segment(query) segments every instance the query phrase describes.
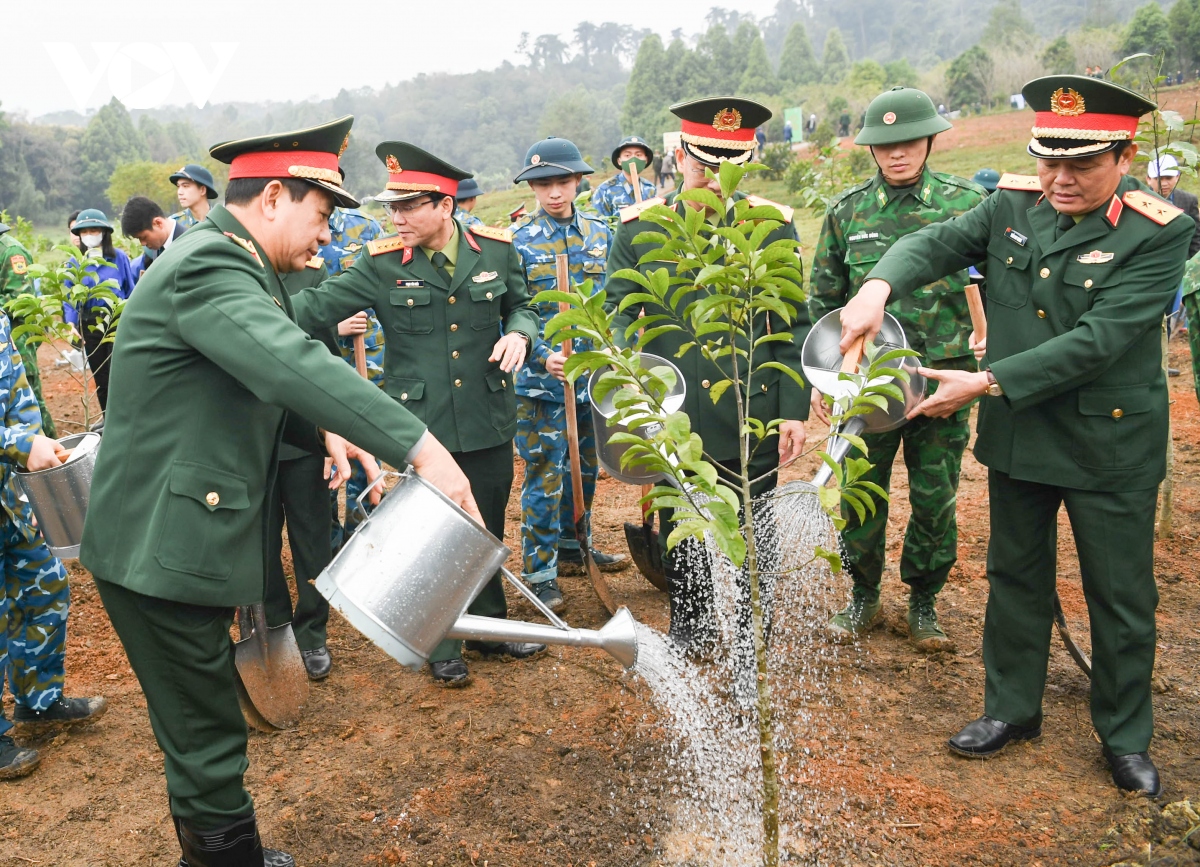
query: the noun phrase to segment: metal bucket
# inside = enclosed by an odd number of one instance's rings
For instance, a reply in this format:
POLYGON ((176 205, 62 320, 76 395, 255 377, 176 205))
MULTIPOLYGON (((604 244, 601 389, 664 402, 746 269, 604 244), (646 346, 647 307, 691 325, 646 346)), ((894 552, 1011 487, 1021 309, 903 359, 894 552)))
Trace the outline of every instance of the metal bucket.
POLYGON ((33 511, 50 551, 61 559, 78 558, 94 468, 101 441, 100 434, 88 432, 64 437, 57 440, 63 447, 79 454, 65 464, 37 471, 17 470, 17 477, 33 511))
MULTIPOLYGON (((661 474, 642 467, 621 468, 621 459, 630 446, 624 443, 611 443, 612 434, 628 430, 624 425, 608 422, 617 413, 612 401, 618 390, 612 390, 599 402, 591 396, 598 459, 601 466, 610 477, 632 485, 654 484, 662 480, 661 474)), ((674 372, 675 384, 664 400, 664 406, 670 413, 678 410, 683 404, 686 393, 686 386, 681 371, 669 359, 643 352, 638 360, 643 368, 668 367, 674 372)), ((656 425, 643 425, 635 430, 636 434, 648 438, 654 436, 656 425)), ((596 385, 604 370, 596 370, 589 379, 589 395, 594 395, 596 385)))
MULTIPOLYGON (((806 382, 824 394, 832 396, 836 399, 852 396, 860 388, 854 381, 838 379, 843 356, 840 350, 841 326, 840 309, 826 314, 812 328, 802 347, 801 364, 806 382)), ((925 377, 916 372, 921 363, 917 357, 900 358, 890 366, 908 371, 909 382, 889 377, 900 389, 904 397, 902 402, 889 397, 887 409, 878 409, 861 417, 863 421, 862 430, 868 433, 886 432, 903 426, 907 420, 905 415, 925 398, 927 383, 925 377)), ((903 329, 892 315, 885 312, 881 329, 873 342, 885 351, 909 348, 903 329)))

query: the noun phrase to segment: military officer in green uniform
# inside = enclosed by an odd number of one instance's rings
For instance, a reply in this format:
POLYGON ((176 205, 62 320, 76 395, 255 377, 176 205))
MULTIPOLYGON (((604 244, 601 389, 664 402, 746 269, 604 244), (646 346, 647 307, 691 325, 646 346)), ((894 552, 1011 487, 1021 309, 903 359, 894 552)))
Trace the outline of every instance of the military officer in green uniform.
MULTIPOLYGON (((327 220, 333 205, 358 205, 340 186, 336 157, 353 120, 348 117, 316 128, 218 144, 209 153, 231 166, 226 202, 167 249, 125 308, 113 359, 105 443, 96 462, 81 553, 145 694, 151 723, 164 757, 170 807, 187 865, 293 865, 291 856, 262 850, 250 795, 243 786, 248 733, 238 705, 230 630, 234 607, 263 600, 267 511, 281 436, 315 451, 284 419, 291 411, 328 431, 340 431, 392 464, 408 463, 479 520, 467 479, 423 422, 356 373, 294 324, 291 303, 277 273, 300 270, 329 236, 327 220)), ((331 432, 324 443, 345 478, 356 450, 331 432)))
MULTIPOLYGON (((407 142, 382 142, 376 152, 390 174, 386 189, 375 199, 386 205, 398 234, 368 242, 366 251, 349 270, 294 297, 299 323, 307 329, 327 327, 366 307, 376 310, 388 344, 385 360, 385 391, 421 419, 448 448, 468 478, 488 529, 501 540, 513 477, 513 440, 516 430, 516 400, 511 373, 521 367, 539 330, 539 319, 530 297, 519 257, 507 231, 478 226, 466 229, 453 216, 458 183, 471 175, 407 142)), ((433 679, 447 685, 465 685, 469 674, 458 641, 444 641, 429 658, 433 679)), ((504 618, 507 610, 501 577, 497 574, 468 608, 474 614, 504 618)), ((545 649, 541 644, 468 642, 467 647, 485 656, 529 657, 545 649)))
MULTIPOLYGON (((878 259, 900 238, 930 224, 963 214, 981 202, 986 193, 974 183, 929 169, 926 163, 936 135, 951 128, 923 91, 898 86, 876 97, 867 108, 865 123, 854 142, 868 147, 879 169, 874 177, 843 192, 827 209, 813 263, 808 307, 813 321, 846 304, 878 259)), ((908 472, 910 512, 900 563, 900 579, 909 586, 908 623, 911 641, 924 652, 951 650, 954 646, 939 623, 934 602, 957 558, 956 496, 963 454, 969 435, 969 405, 948 418, 921 418, 891 432, 864 435, 872 468, 864 478, 889 490, 893 463, 901 446, 908 472)), ((900 322, 910 347, 920 354, 928 366, 939 369, 977 370, 968 342, 971 329, 964 288, 968 278, 965 268, 890 304, 889 311, 900 322)), ((843 517, 848 521, 842 535, 853 585, 850 604, 830 620, 830 630, 841 639, 867 633, 881 618, 880 591, 885 560, 888 505, 886 499, 864 520, 843 503, 843 517)), ((814 389, 813 408, 823 421, 829 421, 824 398, 814 389)))
POLYGON ((987 263, 989 325, 982 372, 925 369, 940 387, 912 413, 942 418, 981 398, 976 457, 989 468, 991 534, 988 556, 989 597, 984 628, 985 713, 949 740, 953 751, 968 756, 990 756, 1011 741, 1040 736, 1056 574, 1057 513, 1064 504, 1072 525, 1090 617, 1092 645, 1091 717, 1118 788, 1160 794, 1159 775, 1147 752, 1153 732, 1151 681, 1155 655, 1154 527, 1157 486, 1164 477, 1169 399, 1161 354, 1161 320, 1179 285, 1195 223, 1130 175, 1138 117, 1156 107, 1138 94, 1103 80, 1067 75, 1034 79, 1022 91, 1037 116, 1028 152, 1037 159, 1037 177, 1004 176, 986 202, 955 220, 934 224, 901 240, 883 256, 843 315, 843 349, 858 336, 877 332, 885 304, 971 264, 987 263))
MULTIPOLYGON (((0 222, 0 303, 6 304, 24 291, 29 280, 28 270, 33 261, 31 254, 11 233, 8 225, 0 222)), ((22 357, 27 380, 36 398, 42 418, 43 434, 54 439, 57 435, 56 427, 43 398, 37 355, 37 346, 29 344, 24 336, 13 339, 22 357)), ((15 328, 21 324, 21 320, 14 320, 11 325, 15 328)))
MULTIPOLYGON (((722 160, 742 164, 750 160, 756 146, 754 131, 772 117, 769 109, 753 101, 729 96, 676 104, 670 109, 682 122, 681 145, 676 151, 676 160, 683 177, 681 190, 706 188, 720 196, 720 184, 705 173, 718 171, 722 160)), ((678 356, 685 339, 683 332, 670 332, 651 339, 645 351, 671 359, 680 368, 686 383, 685 411, 712 459, 740 473, 738 424, 735 404, 728 400, 714 405, 708 389, 728 376, 724 369, 695 351, 678 356)), ((780 436, 763 442, 751 461, 751 473, 756 478, 799 455, 805 440, 804 422, 809 412, 809 391, 770 367, 757 372, 750 387, 749 414, 765 422, 781 418, 780 436)), ((670 603, 670 636, 679 647, 703 652, 714 636, 712 577, 700 558, 683 552, 684 544, 664 558, 670 603)), ((606 309, 614 310, 629 294, 643 291, 635 282, 613 276, 622 269, 654 270, 663 266, 652 261, 639 265, 639 259, 657 245, 633 242, 640 233, 663 231, 656 224, 639 218, 643 211, 662 203, 682 214, 697 203, 678 201, 674 192, 620 210, 620 224, 607 261, 606 309)), ((772 359, 796 370, 800 369, 800 351, 810 323, 806 309, 797 309, 791 325, 778 316, 760 317, 752 326, 755 341, 770 333, 792 333, 792 342, 769 341, 756 348, 756 362, 764 350, 772 359)), ((667 310, 635 303, 616 315, 612 326, 618 342, 643 310, 647 316, 667 314, 667 310)), ((751 204, 777 207, 786 222, 763 239, 763 247, 782 239, 796 240, 791 208, 751 196, 751 204)), ((776 479, 772 474, 754 486, 755 495, 774 487, 776 479)), ((727 215, 705 212, 711 224, 720 225, 727 215)), ((665 542, 669 529, 659 536, 665 542)))

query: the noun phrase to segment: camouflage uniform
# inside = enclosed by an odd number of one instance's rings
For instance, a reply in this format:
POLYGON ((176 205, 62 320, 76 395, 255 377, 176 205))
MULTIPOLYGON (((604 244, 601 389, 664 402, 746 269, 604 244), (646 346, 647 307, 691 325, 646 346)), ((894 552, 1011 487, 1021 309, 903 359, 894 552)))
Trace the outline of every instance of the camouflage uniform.
MULTIPOLYGON (((34 435, 42 433, 35 397, 26 380, 20 354, 11 350, 11 329, 7 316, 0 312, 0 397, 3 401, 4 427, 0 429, 0 498, 6 517, 0 533, 3 561, 4 592, 0 599, 0 692, 6 675, 17 705, 40 711, 48 708, 62 695, 69 593, 67 573, 61 561, 51 553, 36 526, 30 505, 21 500, 14 468, 27 462, 34 435)), ((12 727, 0 712, 0 736, 12 727)))
MULTIPOLYGON (((10 234, 6 232, 0 234, 0 304, 6 304, 26 290, 28 268, 33 262, 31 254, 10 234)), ((31 345, 22 336, 14 341, 22 357, 27 380, 34 393, 40 410, 43 432, 50 437, 57 437, 56 426, 43 399, 36 345, 31 345)))
POLYGON ((191 211, 190 209, 184 209, 171 215, 171 219, 174 220, 186 230, 196 225, 200 222, 191 211))
POLYGON ((454 217, 462 227, 469 228, 479 226, 485 226, 484 222, 478 217, 460 207, 456 206, 454 217))
MULTIPOLYGON (((382 236, 384 232, 376 220, 357 209, 335 208, 329 219, 331 242, 319 249, 319 256, 324 260, 330 276, 336 276, 350 267, 368 242, 382 236)), ((333 517, 332 530, 333 548, 336 552, 361 520, 351 505, 367 484, 365 472, 357 462, 352 462, 353 474, 345 485, 347 509, 344 527, 338 515, 338 491, 331 492, 333 517)), ((382 388, 384 384, 384 338, 383 331, 374 310, 367 309, 367 330, 364 335, 366 362, 368 377, 372 383, 382 388)), ((337 344, 341 355, 350 365, 354 366, 353 337, 337 336, 337 344)))
MULTIPOLYGON (((517 375, 517 451, 526 464, 521 496, 523 576, 531 585, 558 578, 558 549, 579 548, 574 531, 574 506, 566 429, 564 385, 547 372, 544 364, 555 348, 540 337, 531 347, 529 359, 517 375)), ((573 284, 592 279, 594 292, 603 289, 610 236, 606 221, 578 210, 565 227, 541 209, 518 222, 512 240, 521 258, 531 295, 556 287, 555 254, 566 252, 569 257, 569 273, 573 284)), ((585 383, 576 381, 576 397, 585 508, 591 508, 598 471, 593 421, 585 383)), ((542 336, 547 322, 559 311, 556 303, 539 303, 542 336)), ((574 351, 588 348, 583 340, 575 340, 574 351)))
MULTIPOLYGON (((973 182, 925 169, 917 184, 903 189, 891 188, 880 174, 842 193, 828 208, 813 263, 809 308, 813 321, 846 304, 862 284, 867 274, 895 241, 928 225, 963 214, 985 199, 985 191, 973 182)), ((864 436, 874 468, 865 477, 888 490, 893 460, 902 445, 908 472, 911 511, 900 566, 901 577, 916 598, 931 601, 944 584, 957 555, 956 498, 962 456, 969 439, 969 405, 946 419, 921 418, 891 432, 864 436)), ((971 328, 964 289, 968 273, 964 270, 920 289, 910 296, 888 305, 887 310, 901 323, 910 345, 932 368, 976 370, 976 362, 967 345, 971 328)), ((879 597, 884 560, 888 503, 878 503, 876 514, 861 523, 849 508, 842 508, 848 522, 843 534, 856 595, 874 603, 879 597)))
POLYGON ((1187 317, 1188 333, 1191 352, 1195 387, 1198 399, 1200 401, 1200 252, 1187 263, 1183 281, 1183 303, 1187 317))
MULTIPOLYGON (((590 200, 592 206, 598 213, 607 218, 615 217, 620 209, 636 203, 632 184, 627 176, 622 172, 618 173, 598 186, 592 193, 590 200)), ((657 196, 656 186, 650 181, 639 177, 643 200, 657 196)))

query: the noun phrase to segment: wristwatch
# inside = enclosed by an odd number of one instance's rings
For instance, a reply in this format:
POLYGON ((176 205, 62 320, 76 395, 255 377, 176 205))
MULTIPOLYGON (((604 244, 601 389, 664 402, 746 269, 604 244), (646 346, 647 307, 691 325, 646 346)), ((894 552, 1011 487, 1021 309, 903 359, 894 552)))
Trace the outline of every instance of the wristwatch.
POLYGON ((993 373, 988 369, 986 373, 988 384, 986 392, 989 396, 996 397, 1000 397, 1004 395, 1004 391, 996 379, 993 373))

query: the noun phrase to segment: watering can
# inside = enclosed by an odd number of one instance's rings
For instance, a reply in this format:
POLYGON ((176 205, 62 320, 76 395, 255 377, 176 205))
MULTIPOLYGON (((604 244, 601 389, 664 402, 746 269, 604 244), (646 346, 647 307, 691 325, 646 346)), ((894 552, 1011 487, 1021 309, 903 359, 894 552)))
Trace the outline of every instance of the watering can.
POLYGON ((17 478, 51 552, 61 559, 78 558, 94 468, 101 440, 99 433, 88 432, 64 437, 58 440, 60 457, 65 457, 65 461, 60 465, 36 471, 16 470, 17 478))
POLYGON ((632 615, 623 606, 601 630, 574 629, 562 621, 502 565, 510 553, 503 543, 474 521, 450 499, 411 469, 402 474, 385 473, 360 495, 359 502, 387 476, 399 481, 367 517, 314 583, 317 590, 360 632, 400 663, 417 671, 443 638, 496 642, 514 641, 601 648, 628 668, 636 664, 638 647, 632 615), (549 625, 464 614, 469 604, 497 570, 550 621, 549 625))

